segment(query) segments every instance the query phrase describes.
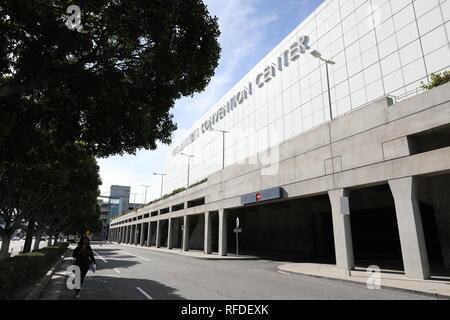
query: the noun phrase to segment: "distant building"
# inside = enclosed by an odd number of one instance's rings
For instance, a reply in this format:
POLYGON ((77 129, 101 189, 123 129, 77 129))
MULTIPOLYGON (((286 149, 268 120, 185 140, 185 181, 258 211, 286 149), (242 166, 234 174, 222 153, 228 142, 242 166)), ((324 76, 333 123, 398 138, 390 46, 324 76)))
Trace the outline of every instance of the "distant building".
POLYGON ((125 186, 113 185, 110 189, 110 211, 109 218, 116 216, 128 211, 130 194, 130 186, 125 186))

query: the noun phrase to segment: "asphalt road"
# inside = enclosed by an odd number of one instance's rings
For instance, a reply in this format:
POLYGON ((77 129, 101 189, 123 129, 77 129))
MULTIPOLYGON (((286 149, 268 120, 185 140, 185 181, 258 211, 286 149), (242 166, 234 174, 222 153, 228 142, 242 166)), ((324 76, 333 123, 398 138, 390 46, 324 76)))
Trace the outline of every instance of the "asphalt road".
MULTIPOLYGON (((113 300, 161 300, 192 299, 207 300, 211 299, 224 300, 290 300, 335 299, 344 300, 357 299, 384 300, 427 299, 427 297, 388 289, 370 290, 361 285, 298 275, 282 274, 277 271, 278 262, 263 260, 204 260, 183 256, 157 252, 144 249, 108 244, 101 247, 97 245, 92 246, 97 259, 97 270, 95 274, 89 271, 81 292, 81 299, 90 300, 102 299, 113 300)), ((74 299, 74 294, 65 284, 67 278, 65 270, 73 261, 70 257, 66 259, 41 295, 39 299, 74 299)))

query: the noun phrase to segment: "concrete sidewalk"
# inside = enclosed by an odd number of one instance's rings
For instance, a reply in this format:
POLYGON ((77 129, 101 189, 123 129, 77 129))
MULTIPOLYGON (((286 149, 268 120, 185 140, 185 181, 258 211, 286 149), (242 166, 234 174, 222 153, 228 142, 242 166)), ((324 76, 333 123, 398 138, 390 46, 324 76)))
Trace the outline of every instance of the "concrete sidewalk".
POLYGON ((237 256, 233 254, 229 254, 226 256, 220 256, 216 253, 206 254, 202 251, 196 250, 183 251, 179 248, 170 249, 164 248, 160 248, 143 246, 139 246, 127 244, 123 244, 111 243, 114 245, 138 249, 148 250, 157 252, 173 254, 186 256, 198 259, 211 260, 262 260, 258 257, 254 256, 243 255, 237 256))
MULTIPOLYGON (((450 276, 445 276, 433 277, 427 280, 419 280, 406 277, 403 273, 396 270, 381 269, 381 287, 390 288, 432 295, 438 298, 446 299, 450 299, 450 276)), ((304 263, 291 263, 281 265, 277 267, 279 272, 283 273, 300 274, 315 277, 332 279, 344 281, 349 281, 359 283, 366 285, 370 275, 366 268, 358 267, 351 271, 350 277, 345 270, 339 269, 334 265, 326 264, 304 263)))

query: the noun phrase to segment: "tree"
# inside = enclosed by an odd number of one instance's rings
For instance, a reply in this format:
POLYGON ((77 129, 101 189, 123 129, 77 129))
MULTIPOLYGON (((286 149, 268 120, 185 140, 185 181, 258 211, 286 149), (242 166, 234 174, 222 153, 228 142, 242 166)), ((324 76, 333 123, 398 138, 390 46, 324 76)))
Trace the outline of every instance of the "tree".
POLYGON ((72 145, 61 146, 52 141, 50 134, 38 130, 23 132, 19 129, 12 134, 17 137, 17 144, 13 145, 12 141, 3 144, 4 148, 0 148, 0 214, 5 222, 5 228, 1 229, 2 243, 0 251, 0 259, 7 256, 11 237, 15 231, 23 226, 26 221, 31 221, 39 208, 59 186, 67 184, 68 163, 72 160, 73 154, 76 150, 76 146, 72 145), (25 138, 23 142, 19 137, 23 134, 25 138))
POLYGON ((83 232, 89 229, 94 231, 98 229, 100 220, 100 213, 97 202, 97 198, 99 194, 98 188, 101 183, 98 171, 99 169, 95 159, 89 156, 81 154, 80 158, 69 174, 68 184, 55 192, 54 196, 47 201, 46 219, 40 219, 41 223, 43 220, 48 227, 48 233, 55 236, 60 233, 72 233, 83 232))
POLYGON ((85 210, 84 214, 92 213, 95 208, 100 181, 96 161, 82 143, 58 145, 52 138, 53 134, 37 130, 26 135, 34 146, 22 157, 18 157, 18 153, 12 153, 16 156, 9 159, 3 154, 4 150, 0 150, 0 159, 7 159, 0 162, 0 214, 5 221, 5 228, 0 231, 3 240, 0 252, 0 259, 7 257, 10 240, 15 230, 23 226, 24 222, 37 222, 39 234, 46 228, 56 233, 66 221, 70 221, 73 215, 80 214, 80 210, 85 210))
MULTIPOLYGON (((54 233, 68 227, 59 218, 70 222, 77 208, 65 215, 60 212, 64 206, 55 201, 68 195, 63 191, 72 182, 70 173, 76 165, 70 157, 81 148, 92 157, 107 157, 115 154, 134 153, 138 148, 155 149, 157 142, 170 143, 172 132, 176 129, 170 111, 176 99, 202 91, 213 76, 220 54, 220 48, 217 41, 219 34, 217 19, 210 16, 206 7, 201 0, 79 0, 77 4, 81 7, 82 29, 73 31, 66 26, 66 10, 72 0, 3 0, 0 5, 0 213, 6 225, 0 232, 3 239, 0 257, 6 257, 12 233, 26 222, 36 220, 37 231, 50 227, 54 233)), ((90 206, 76 216, 78 225, 85 223, 80 214, 92 219, 94 207, 90 206)))
POLYGON ((176 127, 169 112, 178 98, 202 91, 209 82, 218 63, 220 49, 217 39, 220 34, 216 18, 211 16, 201 0, 81 0, 76 2, 81 9, 81 30, 70 30, 65 24, 68 17, 66 11, 72 0, 3 0, 0 6, 0 128, 0 142, 8 136, 16 122, 17 106, 28 106, 24 111, 40 114, 32 125, 51 126, 58 129, 60 139, 67 141, 83 141, 94 156, 103 157, 126 152, 133 154, 138 148, 155 149, 157 141, 169 143, 176 127))

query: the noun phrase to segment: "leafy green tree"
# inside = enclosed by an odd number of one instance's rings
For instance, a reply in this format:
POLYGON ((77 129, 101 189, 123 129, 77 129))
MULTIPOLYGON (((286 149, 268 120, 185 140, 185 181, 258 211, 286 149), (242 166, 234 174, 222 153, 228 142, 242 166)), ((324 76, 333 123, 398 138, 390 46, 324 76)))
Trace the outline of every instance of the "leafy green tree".
POLYGON ((0 251, 0 259, 7 256, 10 241, 11 237, 16 230, 23 227, 24 222, 32 220, 34 215, 41 206, 58 186, 67 184, 67 161, 72 159, 73 146, 58 146, 51 138, 51 134, 41 132, 37 129, 28 131, 18 128, 13 133, 17 138, 16 143, 8 139, 0 150, 0 216, 5 220, 5 228, 0 229, 0 234, 2 238, 2 245, 0 251))
POLYGON ((47 219, 48 233, 56 237, 60 233, 72 233, 83 232, 88 229, 94 232, 99 229, 100 213, 97 202, 97 198, 99 194, 99 186, 101 182, 98 171, 100 171, 94 158, 85 154, 81 154, 81 156, 69 174, 68 184, 55 192, 53 198, 48 201, 47 219))
POLYGON ((80 214, 80 210, 93 210, 96 203, 100 181, 98 173, 98 167, 95 160, 81 143, 59 145, 52 139, 52 135, 37 130, 26 136, 32 141, 33 146, 26 155, 20 158, 17 154, 9 160, 1 149, 0 151, 0 159, 8 159, 0 161, 0 214, 5 221, 6 227, 0 230, 2 238, 2 245, 0 251, 0 259, 7 257, 11 237, 16 230, 22 227, 25 221, 37 222, 39 232, 48 227, 53 232, 59 231, 58 226, 76 214, 80 214), (77 205, 73 204, 78 201, 77 205))
POLYGON ((170 110, 178 98, 203 91, 213 75, 221 52, 217 40, 219 33, 217 19, 212 17, 201 0, 80 0, 75 3, 81 7, 81 30, 71 30, 66 25, 66 9, 74 2, 69 0, 1 0, 0 8, 0 215, 5 221, 7 228, 0 230, 3 239, 0 258, 6 256, 12 234, 26 222, 35 220, 37 231, 61 232, 71 224, 82 226, 86 221, 98 226, 90 193, 83 212, 77 209, 65 190, 72 183, 73 161, 80 145, 91 157, 102 157, 133 152, 140 148, 155 149, 157 142, 169 143, 175 127, 170 110), (70 210, 57 201, 65 197, 67 205, 73 206, 70 210), (62 215, 63 207, 68 210, 62 215))
POLYGON ((155 149, 157 141, 168 143, 175 128, 170 111, 177 99, 202 91, 209 82, 218 63, 220 49, 217 39, 220 34, 216 17, 211 17, 202 0, 79 0, 75 2, 70 0, 3 0, 0 5, 0 115, 0 140, 7 138, 17 120, 17 112, 33 113, 38 116, 32 124, 57 128, 60 139, 67 141, 84 141, 88 149, 98 158, 126 152, 133 154, 138 148, 155 149), (67 6, 77 4, 81 10, 81 29, 70 30, 66 24, 70 14, 66 14, 67 6))

